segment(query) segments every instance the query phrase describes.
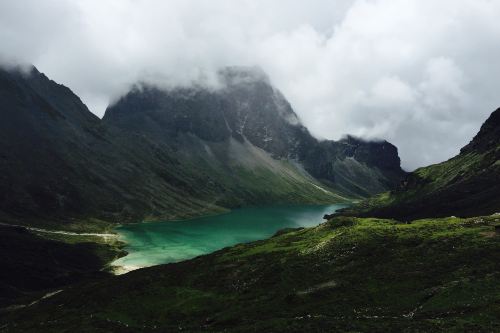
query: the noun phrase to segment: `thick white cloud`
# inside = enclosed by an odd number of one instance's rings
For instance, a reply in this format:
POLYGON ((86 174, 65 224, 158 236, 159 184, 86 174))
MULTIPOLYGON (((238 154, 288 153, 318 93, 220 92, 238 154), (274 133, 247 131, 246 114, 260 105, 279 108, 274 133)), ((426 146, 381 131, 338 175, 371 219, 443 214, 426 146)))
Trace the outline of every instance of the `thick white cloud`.
POLYGON ((496 16, 500 11, 500 0, 346 0, 340 1, 318 0, 171 0, 165 1, 145 0, 5 0, 0 3, 0 61, 17 61, 33 63, 50 77, 71 87, 97 115, 102 115, 108 103, 122 94, 138 79, 173 84, 186 84, 204 77, 209 79, 214 70, 225 65, 260 65, 290 101, 305 124, 319 137, 336 139, 347 133, 370 138, 384 138, 399 146, 404 166, 408 169, 441 161, 456 154, 459 148, 468 142, 491 111, 500 105, 500 96, 496 88, 500 74, 500 22, 496 16))

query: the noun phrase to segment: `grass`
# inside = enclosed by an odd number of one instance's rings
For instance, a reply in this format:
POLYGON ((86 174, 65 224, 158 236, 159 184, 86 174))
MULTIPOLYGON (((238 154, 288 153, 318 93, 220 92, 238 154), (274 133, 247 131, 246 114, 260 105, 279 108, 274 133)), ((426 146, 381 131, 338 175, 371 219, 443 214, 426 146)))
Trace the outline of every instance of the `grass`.
POLYGON ((367 332, 500 331, 500 237, 494 232, 494 225, 500 222, 500 215, 486 217, 425 219, 404 223, 389 219, 338 217, 313 228, 286 230, 267 240, 238 245, 185 262, 153 267, 69 289, 30 308, 9 313, 4 319, 3 332, 36 332, 42 329, 54 332, 64 332, 75 328, 89 332, 157 332, 180 330, 187 332, 289 332, 360 331, 367 332))
POLYGON ((465 217, 496 213, 500 203, 500 185, 498 181, 500 174, 500 168, 498 162, 500 155, 500 149, 494 149, 489 151, 480 153, 471 152, 463 153, 447 161, 426 167, 420 168, 411 173, 400 188, 370 198, 346 210, 343 214, 350 214, 354 216, 371 216, 388 217, 406 220, 427 217, 441 217, 453 215, 465 217))
POLYGON ((73 236, 43 233, 39 235, 30 232, 23 228, 1 226, 0 231, 0 282, 0 309, 15 304, 28 304, 48 293, 84 281, 91 281, 107 275, 101 271, 107 263, 124 253, 121 249, 121 245, 116 239, 113 243, 101 241, 97 242, 82 236, 73 236))

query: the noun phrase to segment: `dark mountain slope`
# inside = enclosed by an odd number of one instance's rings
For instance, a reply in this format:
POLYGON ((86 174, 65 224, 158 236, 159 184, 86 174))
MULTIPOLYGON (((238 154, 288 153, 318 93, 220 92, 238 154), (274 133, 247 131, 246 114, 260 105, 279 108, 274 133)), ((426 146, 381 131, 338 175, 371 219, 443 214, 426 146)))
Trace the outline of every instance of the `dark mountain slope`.
MULTIPOLYGON (((107 110, 103 119, 105 123, 132 132, 139 133, 155 141, 167 144, 176 151, 193 152, 193 141, 211 149, 202 149, 195 154, 185 154, 188 160, 197 159, 210 160, 212 154, 211 147, 216 144, 220 147, 248 145, 261 149, 269 154, 276 160, 286 160, 299 165, 313 177, 320 180, 336 192, 349 197, 362 197, 381 192, 396 185, 404 174, 400 167, 400 161, 395 147, 387 142, 366 142, 350 137, 340 141, 317 141, 301 123, 289 104, 280 92, 273 87, 264 73, 256 68, 229 67, 219 72, 221 88, 181 88, 166 90, 148 85, 139 85, 107 110)), ((222 164, 234 164, 234 156, 226 156, 227 160, 222 160, 222 164)), ((217 156, 219 162, 225 156, 217 156)))
POLYGON ((185 160, 182 154, 197 154, 197 150, 205 151, 206 147, 197 140, 185 136, 185 143, 193 142, 191 151, 175 152, 175 147, 161 141, 156 142, 135 133, 128 133, 105 124, 91 113, 76 95, 67 88, 52 81, 33 68, 26 73, 16 70, 0 70, 0 218, 5 221, 20 220, 24 223, 67 224, 73 219, 97 218, 119 222, 145 219, 178 218, 220 211, 225 207, 263 202, 326 202, 339 200, 338 196, 316 187, 314 179, 291 165, 272 159, 250 145, 214 146, 214 154, 240 154, 241 160, 260 161, 259 168, 249 168, 227 173, 224 165, 212 165, 206 161, 185 160), (246 154, 250 149, 254 155, 246 154))
POLYGON ((460 154, 445 162, 418 169, 407 177, 398 189, 369 200, 356 207, 346 210, 341 214, 358 214, 364 216, 390 217, 402 219, 410 219, 420 217, 460 216, 475 216, 500 212, 500 109, 497 109, 484 123, 479 132, 469 144, 460 150, 460 154))
POLYGON ((179 163, 168 154, 169 150, 135 135, 128 135, 103 125, 69 89, 50 80, 33 68, 28 73, 0 70, 0 211, 4 220, 15 219, 30 222, 76 218, 98 217, 109 220, 135 220, 150 216, 158 216, 167 213, 178 216, 195 209, 198 213, 210 205, 198 198, 208 195, 205 187, 194 193, 192 187, 179 185, 187 179, 195 182, 204 180, 204 175, 188 173, 179 170, 172 174, 179 163))

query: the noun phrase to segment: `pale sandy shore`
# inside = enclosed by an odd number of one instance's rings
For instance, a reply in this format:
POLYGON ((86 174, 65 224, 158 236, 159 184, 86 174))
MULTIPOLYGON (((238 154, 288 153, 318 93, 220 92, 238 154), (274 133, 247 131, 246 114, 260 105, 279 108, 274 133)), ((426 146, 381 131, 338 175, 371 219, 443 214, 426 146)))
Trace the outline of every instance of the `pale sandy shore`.
POLYGON ((64 231, 55 230, 51 230, 45 229, 26 226, 20 225, 11 224, 3 223, 0 222, 0 226, 15 227, 23 228, 30 231, 42 233, 59 234, 63 235, 76 236, 88 236, 101 237, 107 240, 108 239, 118 238, 120 236, 116 234, 106 233, 80 233, 64 231))
POLYGON ((144 266, 125 265, 111 265, 111 270, 114 275, 120 275, 139 269, 146 267, 144 266))

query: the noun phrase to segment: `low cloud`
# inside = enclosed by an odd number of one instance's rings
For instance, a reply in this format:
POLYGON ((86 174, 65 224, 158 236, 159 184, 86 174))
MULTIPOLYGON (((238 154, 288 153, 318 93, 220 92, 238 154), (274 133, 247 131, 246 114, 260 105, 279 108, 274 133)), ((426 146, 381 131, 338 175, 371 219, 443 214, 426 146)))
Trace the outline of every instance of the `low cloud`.
POLYGON ((265 0, 175 0, 165 1, 143 0, 44 0, 13 0, 0 2, 0 61, 33 63, 50 77, 72 88, 96 114, 101 116, 109 102, 117 98, 138 81, 164 82, 171 85, 188 84, 201 78, 209 81, 217 69, 229 65, 258 65, 266 71, 275 85, 285 94, 306 126, 318 137, 337 139, 348 133, 367 138, 384 138, 398 145, 405 169, 410 169, 444 160, 452 156, 470 140, 491 111, 500 105, 500 97, 496 89, 500 75, 500 24, 496 15, 500 12, 500 0, 356 0, 335 1, 265 0))

